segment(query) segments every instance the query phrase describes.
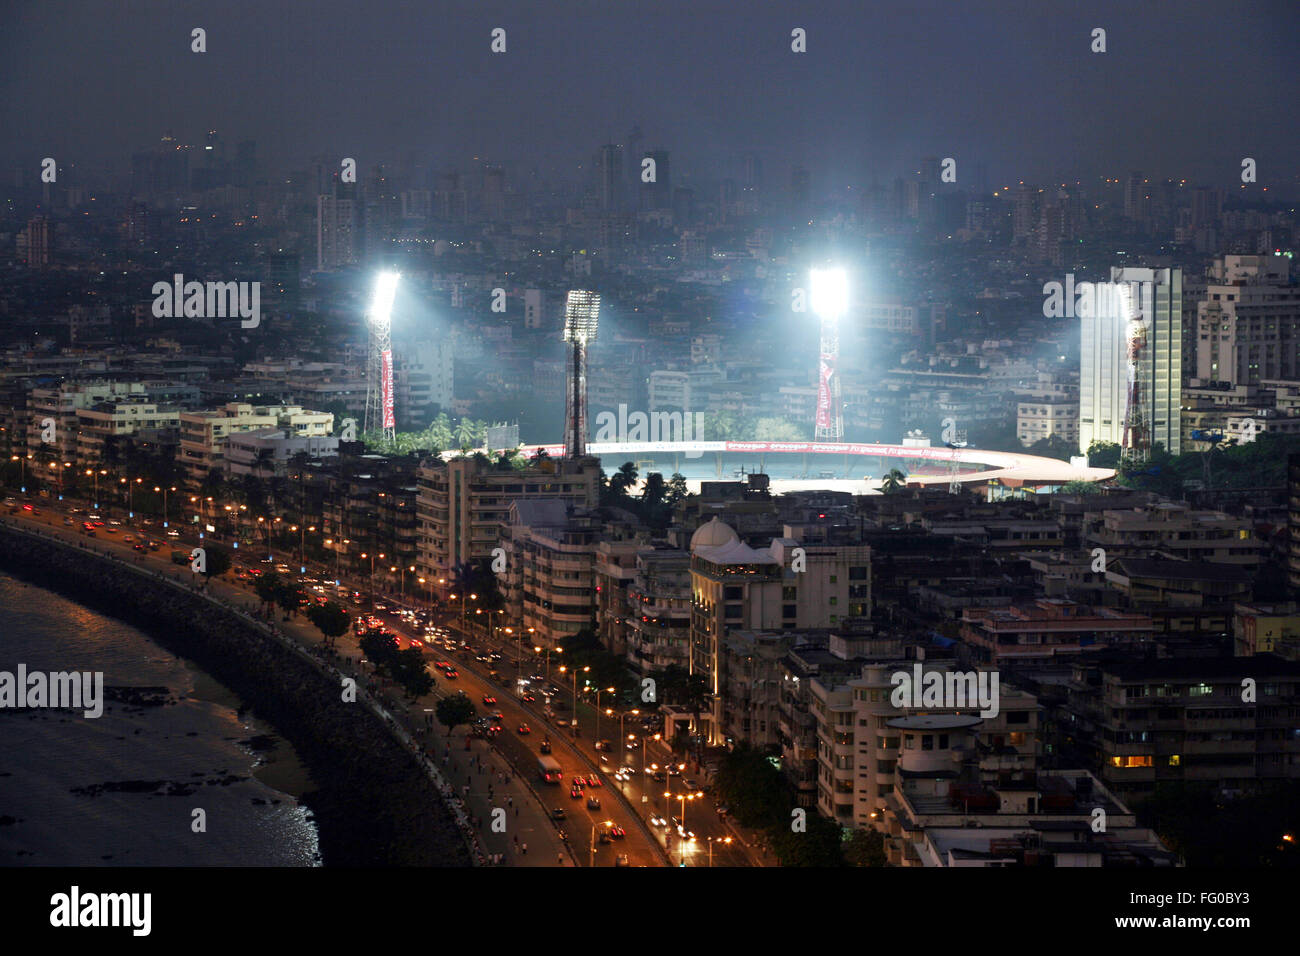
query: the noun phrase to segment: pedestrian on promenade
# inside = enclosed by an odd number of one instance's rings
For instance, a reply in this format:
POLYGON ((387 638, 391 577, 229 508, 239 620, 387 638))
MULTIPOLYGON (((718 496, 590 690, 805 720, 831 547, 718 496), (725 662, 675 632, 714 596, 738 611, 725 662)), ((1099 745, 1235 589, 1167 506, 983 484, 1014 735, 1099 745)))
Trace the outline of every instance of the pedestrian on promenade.
POLYGON ((527 855, 528 846, 526 842, 521 843, 521 849, 522 855, 527 855))

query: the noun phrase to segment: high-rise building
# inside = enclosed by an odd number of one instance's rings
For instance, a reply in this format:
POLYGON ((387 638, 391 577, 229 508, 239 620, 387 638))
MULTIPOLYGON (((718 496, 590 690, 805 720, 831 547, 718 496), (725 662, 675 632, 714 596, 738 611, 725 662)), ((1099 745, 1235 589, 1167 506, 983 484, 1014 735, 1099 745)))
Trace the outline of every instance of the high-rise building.
POLYGON ((1262 379, 1300 379, 1300 289, 1290 277, 1290 259, 1281 256, 1227 255, 1216 258, 1207 271, 1206 291, 1198 307, 1196 337, 1196 377, 1199 382, 1225 382, 1233 385, 1258 385, 1262 379))
POLYGON ((645 152, 644 157, 634 157, 635 170, 639 188, 640 208, 644 210, 670 209, 672 205, 672 190, 669 157, 668 151, 663 149, 653 149, 645 152), (654 182, 642 182, 642 161, 646 158, 653 159, 654 182))
POLYGON ((1288 515, 1289 537, 1287 562, 1289 583, 1294 597, 1300 600, 1300 451, 1288 456, 1288 515))
POLYGON ((317 199, 317 271, 329 271, 357 261, 358 253, 358 212, 355 199, 321 195, 317 199))
POLYGON ((617 211, 620 205, 623 192, 623 146, 616 144, 607 144, 600 147, 596 160, 596 196, 600 211, 605 212, 617 211))
POLYGON ((1182 274, 1180 269, 1115 268, 1111 269, 1111 282, 1092 284, 1093 300, 1080 299, 1081 344, 1079 445, 1084 452, 1094 442, 1113 443, 1140 457, 1159 443, 1172 454, 1181 454, 1182 324, 1182 274))
POLYGON ((29 268, 40 269, 48 267, 52 263, 53 243, 53 225, 46 216, 36 216, 29 220, 27 226, 19 235, 17 241, 17 255, 29 268))

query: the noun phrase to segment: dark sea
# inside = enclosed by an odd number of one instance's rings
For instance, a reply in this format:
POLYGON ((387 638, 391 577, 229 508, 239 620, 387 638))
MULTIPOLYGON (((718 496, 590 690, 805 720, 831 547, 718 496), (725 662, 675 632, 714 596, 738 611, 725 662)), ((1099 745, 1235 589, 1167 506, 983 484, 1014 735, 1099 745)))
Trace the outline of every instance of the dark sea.
POLYGON ((0 866, 319 866, 317 830, 294 796, 311 790, 311 781, 289 744, 239 709, 239 699, 209 676, 161 648, 135 628, 86 609, 62 597, 0 574, 0 671, 15 673, 21 662, 31 671, 103 671, 105 696, 103 716, 89 720, 78 710, 0 708, 0 866), (205 832, 194 832, 195 810, 203 810, 205 832))

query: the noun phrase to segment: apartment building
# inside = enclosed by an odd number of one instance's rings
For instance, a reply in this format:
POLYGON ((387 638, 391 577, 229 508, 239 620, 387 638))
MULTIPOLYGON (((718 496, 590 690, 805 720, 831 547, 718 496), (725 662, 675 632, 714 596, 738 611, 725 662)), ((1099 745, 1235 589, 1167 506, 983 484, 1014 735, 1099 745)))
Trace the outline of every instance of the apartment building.
POLYGON ((1087 548, 1103 548, 1109 561, 1121 555, 1147 556, 1152 551, 1179 559, 1207 561, 1255 568, 1260 564, 1262 543, 1255 537, 1252 519, 1209 510, 1195 510, 1182 503, 1159 502, 1152 505, 1125 510, 1109 510, 1088 513, 1083 520, 1082 538, 1087 548))
MULTIPOLYGON (((560 501, 577 509, 593 509, 599 501, 599 461, 595 458, 538 460, 524 469, 504 468, 482 455, 449 459, 429 458, 419 466, 417 503, 418 573, 430 580, 452 582, 457 566, 491 557, 492 549, 500 545, 512 502, 523 499, 560 501)), ((449 592, 449 584, 438 585, 444 594, 449 592)))
POLYGON ((692 605, 690 671, 704 677, 714 697, 707 732, 711 744, 724 739, 724 644, 730 630, 777 631, 834 627, 846 618, 870 616, 870 547, 858 545, 803 545, 792 537, 773 538, 768 548, 757 549, 745 544, 729 525, 715 518, 696 529, 690 541, 692 605))
POLYGON ((285 477, 290 469, 290 462, 301 453, 315 460, 338 455, 339 438, 328 435, 298 435, 284 429, 270 428, 230 434, 226 437, 222 464, 229 477, 253 476, 265 480, 285 477))
POLYGON ((1099 652, 1108 648, 1122 647, 1143 654, 1152 644, 1156 629, 1150 615, 1122 611, 1105 607, 1094 607, 1063 599, 1040 599, 1031 603, 995 608, 968 607, 962 611, 960 638, 980 660, 1001 668, 1019 668, 1046 663, 1058 658, 1099 652))
POLYGON ((180 409, 140 400, 100 402, 90 407, 75 409, 76 461, 85 463, 105 461, 105 440, 127 438, 144 429, 176 428, 179 423, 180 409))
POLYGON ((594 630, 596 623, 595 552, 603 533, 600 519, 590 511, 576 509, 563 499, 520 499, 510 502, 507 523, 503 526, 500 546, 505 549, 505 570, 497 576, 505 604, 503 620, 513 627, 522 627, 536 644, 548 650, 563 646, 565 640, 584 630, 594 630))
MULTIPOLYGON (((971 763, 965 778, 976 784, 1011 773, 1024 774, 1037 768, 1042 752, 1039 705, 1032 695, 999 683, 997 716, 982 718, 977 715, 978 706, 964 709, 895 707, 891 699, 899 673, 911 676, 918 661, 912 659, 874 660, 859 663, 859 675, 848 679, 813 677, 809 686, 810 708, 817 734, 817 808, 822 814, 846 827, 873 827, 884 830, 897 788, 897 766, 901 757, 914 748, 924 753, 956 751, 971 763), (897 720, 930 720, 933 735, 928 741, 919 736, 909 743, 897 720)), ((956 669, 953 661, 924 661, 922 670, 945 675, 956 669)))
POLYGON ((1224 382, 1234 385, 1259 383, 1263 379, 1300 379, 1300 288, 1290 278, 1290 260, 1283 256, 1227 255, 1216 258, 1207 271, 1206 294, 1198 306, 1196 336, 1196 377, 1199 382, 1224 382))
POLYGON ((630 666, 643 676, 673 664, 689 669, 691 601, 690 553, 677 549, 641 548, 636 552, 634 575, 627 585, 625 611, 626 657, 630 666))
POLYGON ((43 455, 73 461, 77 460, 78 411, 111 402, 147 401, 146 385, 140 382, 97 382, 93 383, 69 383, 58 386, 31 389, 28 398, 25 435, 28 455, 43 455))
POLYGON ((333 428, 332 413, 307 410, 295 405, 254 405, 232 401, 221 408, 180 413, 181 438, 177 461, 192 484, 197 485, 213 470, 223 469, 225 441, 230 435, 242 432, 279 428, 298 437, 327 437, 333 428))
POLYGON ((1084 764, 1095 769, 1110 789, 1122 795, 1148 794, 1161 782, 1205 783, 1226 791, 1242 791, 1268 780, 1293 780, 1300 777, 1300 739, 1295 732, 1300 716, 1300 663, 1261 653, 1253 657, 1080 661, 1074 669, 1065 706, 1071 736, 1065 743, 1084 764))

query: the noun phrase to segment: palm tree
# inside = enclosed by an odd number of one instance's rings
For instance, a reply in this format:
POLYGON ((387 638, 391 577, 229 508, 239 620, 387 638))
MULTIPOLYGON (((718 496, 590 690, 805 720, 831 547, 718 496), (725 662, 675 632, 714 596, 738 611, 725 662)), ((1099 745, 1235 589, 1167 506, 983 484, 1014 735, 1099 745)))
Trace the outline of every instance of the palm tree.
POLYGON ((452 445, 454 437, 449 418, 445 413, 439 413, 427 429, 431 442, 435 448, 446 448, 452 445))
POLYGON ((896 468, 890 470, 882 480, 881 485, 882 492, 886 494, 893 494, 905 487, 906 474, 896 468))
POLYGON ((474 424, 469 418, 461 418, 457 424, 454 431, 454 440, 463 448, 467 448, 472 447, 475 441, 475 437, 476 429, 474 424))
POLYGON ((638 477, 638 471, 633 462, 625 462, 609 480, 609 488, 617 495, 626 495, 629 488, 636 484, 638 477))

